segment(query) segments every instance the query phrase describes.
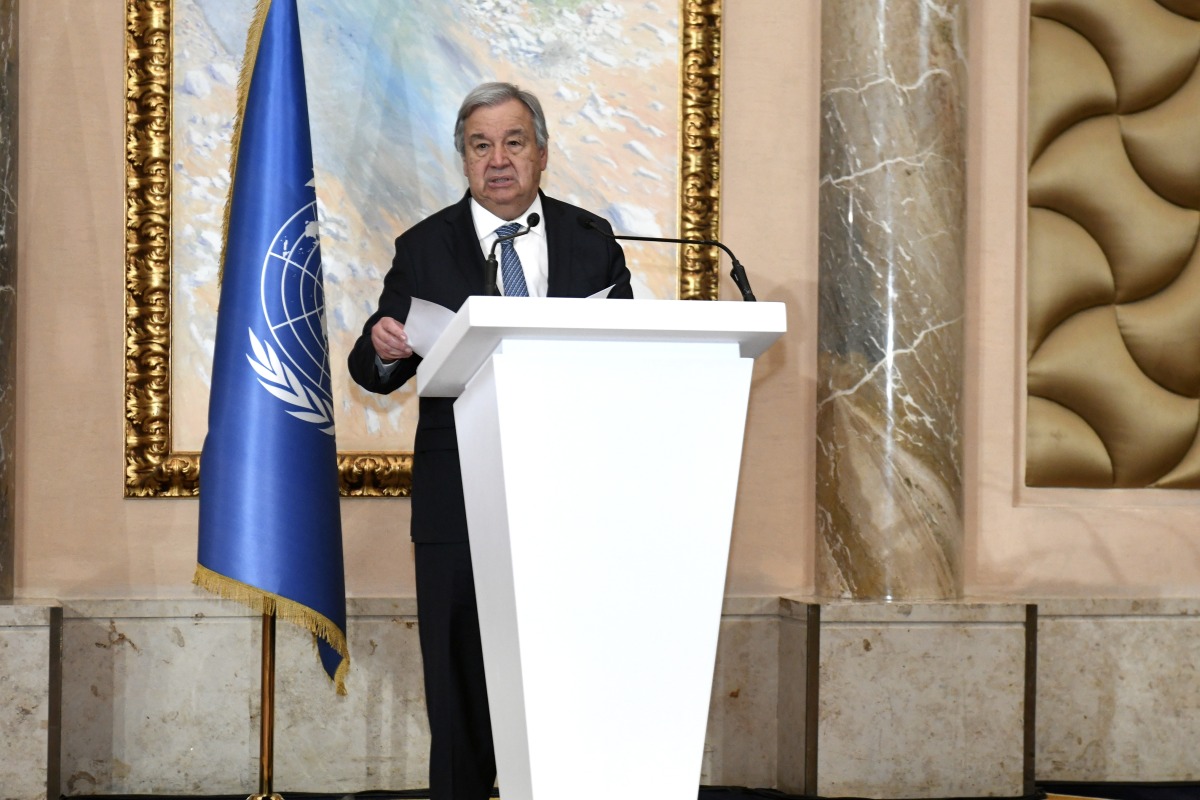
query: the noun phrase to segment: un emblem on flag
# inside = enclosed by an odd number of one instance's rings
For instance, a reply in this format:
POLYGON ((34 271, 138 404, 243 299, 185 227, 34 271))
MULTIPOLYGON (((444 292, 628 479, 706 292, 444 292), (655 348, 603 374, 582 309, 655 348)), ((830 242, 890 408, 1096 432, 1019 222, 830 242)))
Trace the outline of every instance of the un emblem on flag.
POLYGON ((250 329, 251 352, 247 356, 263 387, 277 398, 294 407, 287 412, 296 418, 319 425, 325 433, 334 434, 333 412, 328 342, 325 324, 325 303, 318 231, 316 202, 304 206, 281 226, 270 245, 263 261, 260 284, 261 308, 271 341, 263 341, 250 329))

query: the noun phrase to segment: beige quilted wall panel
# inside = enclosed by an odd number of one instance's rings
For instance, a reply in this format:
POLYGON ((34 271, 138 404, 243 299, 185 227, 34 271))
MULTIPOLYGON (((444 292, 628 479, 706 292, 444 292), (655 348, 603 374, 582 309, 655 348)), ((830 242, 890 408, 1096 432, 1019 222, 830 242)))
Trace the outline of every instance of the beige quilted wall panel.
POLYGON ((1031 4, 1028 129, 1029 165, 1026 482, 1029 486, 1108 488, 1158 487, 1200 488, 1200 0, 1033 0, 1031 4))

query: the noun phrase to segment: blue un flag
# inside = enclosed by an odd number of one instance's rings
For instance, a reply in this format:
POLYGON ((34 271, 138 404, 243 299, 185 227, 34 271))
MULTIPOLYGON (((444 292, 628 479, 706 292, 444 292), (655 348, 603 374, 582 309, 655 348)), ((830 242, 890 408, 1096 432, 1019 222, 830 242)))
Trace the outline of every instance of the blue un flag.
POLYGON ((311 142, 296 0, 260 0, 251 29, 239 92, 239 115, 234 137, 229 201, 207 434, 201 458, 199 548, 196 584, 308 628, 316 636, 322 664, 342 694, 349 661, 345 630, 345 599, 336 444, 311 142))

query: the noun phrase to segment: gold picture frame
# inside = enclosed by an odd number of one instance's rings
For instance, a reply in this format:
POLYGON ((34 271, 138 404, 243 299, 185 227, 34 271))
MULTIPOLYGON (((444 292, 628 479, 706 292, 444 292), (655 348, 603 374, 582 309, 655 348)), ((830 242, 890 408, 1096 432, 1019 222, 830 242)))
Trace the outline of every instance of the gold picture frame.
MULTIPOLYGON (((126 297, 125 458, 124 494, 129 497, 195 496, 198 492, 200 453, 172 450, 171 413, 172 69, 172 0, 126 0, 126 131, 125 160, 126 297)), ((680 52, 679 231, 683 238, 710 240, 718 239, 720 130, 721 0, 680 0, 680 52)), ((341 493, 345 496, 407 496, 411 487, 411 452, 345 452, 338 455, 341 493)), ((713 247, 681 247, 678 270, 678 298, 716 300, 719 277, 719 251, 713 247)))

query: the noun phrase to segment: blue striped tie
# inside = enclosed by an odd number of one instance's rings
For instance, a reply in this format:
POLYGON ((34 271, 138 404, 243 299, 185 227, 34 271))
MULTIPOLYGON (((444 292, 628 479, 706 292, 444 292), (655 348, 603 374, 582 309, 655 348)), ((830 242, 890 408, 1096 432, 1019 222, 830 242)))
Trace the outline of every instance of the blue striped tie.
MULTIPOLYGON (((528 296, 528 290, 521 262, 511 239, 501 242, 501 267, 505 297, 528 296)), ((509 223, 498 228, 495 232, 498 237, 510 236, 518 231, 521 227, 520 223, 509 223)))

